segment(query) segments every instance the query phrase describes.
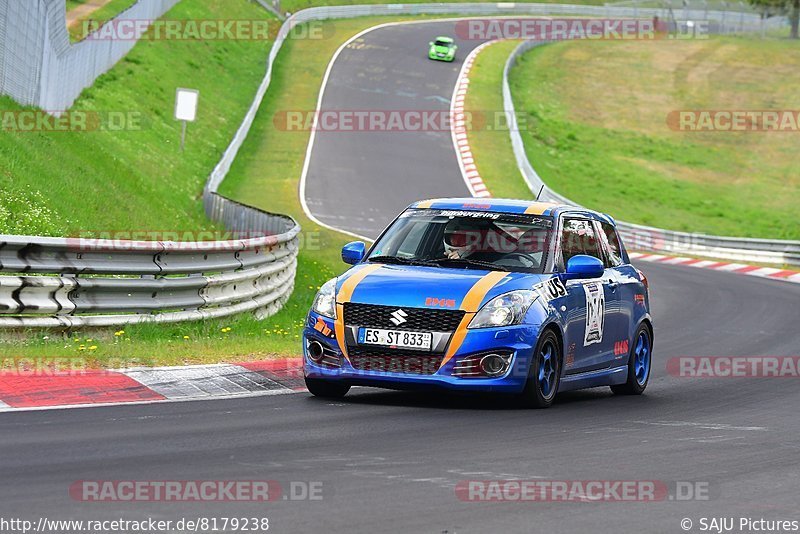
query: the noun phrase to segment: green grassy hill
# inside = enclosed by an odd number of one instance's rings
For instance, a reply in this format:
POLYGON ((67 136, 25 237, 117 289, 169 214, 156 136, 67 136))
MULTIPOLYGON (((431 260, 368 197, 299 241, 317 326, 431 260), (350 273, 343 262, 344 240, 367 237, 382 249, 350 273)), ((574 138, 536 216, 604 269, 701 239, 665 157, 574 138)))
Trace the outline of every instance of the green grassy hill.
MULTIPOLYGON (((60 132, 3 132, 0 136, 0 214, 0 232, 20 234, 73 235, 83 231, 172 230, 196 230, 210 227, 199 200, 206 178, 228 144, 243 117, 264 74, 264 63, 272 43, 261 41, 160 41, 140 41, 129 55, 82 94, 71 110, 131 118, 123 131, 60 132), (190 124, 186 152, 179 152, 180 125, 173 117, 176 87, 190 87, 201 91, 198 122, 190 124)), ((268 12, 248 0, 184 0, 166 15, 173 19, 244 18, 268 18, 268 12)), ((7 98, 1 98, 0 107, 8 113, 23 109, 7 98)))
MULTIPOLYGON (((800 110, 800 46, 788 40, 747 37, 717 37, 706 40, 638 42, 590 41, 560 43, 537 48, 525 54, 511 72, 510 81, 517 111, 524 116, 522 135, 530 161, 548 185, 578 203, 607 212, 621 220, 677 230, 726 235, 800 240, 800 202, 800 161, 797 157, 798 132, 676 132, 667 125, 667 118, 674 110, 800 110)), ((479 168, 491 191, 520 192, 519 186, 509 186, 503 182, 521 182, 512 159, 485 156, 504 149, 511 155, 507 132, 472 132, 471 139, 479 168)), ((477 61, 467 102, 468 110, 501 109, 500 84, 503 63, 514 44, 505 43, 493 46, 477 61)))

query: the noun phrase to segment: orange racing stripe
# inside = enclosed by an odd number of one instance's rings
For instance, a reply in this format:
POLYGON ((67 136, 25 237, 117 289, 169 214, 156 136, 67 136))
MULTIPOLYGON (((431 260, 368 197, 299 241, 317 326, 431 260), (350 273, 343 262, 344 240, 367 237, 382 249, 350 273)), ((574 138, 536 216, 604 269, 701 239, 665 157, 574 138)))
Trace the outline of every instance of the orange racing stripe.
POLYGON ((559 204, 547 202, 536 202, 531 205, 525 210, 525 214, 541 215, 546 211, 559 205, 559 204))
POLYGON ((345 330, 343 304, 349 302, 358 284, 367 276, 371 273, 381 268, 382 264, 368 264, 350 276, 342 285, 336 297, 336 317, 334 325, 337 342, 345 358, 349 361, 346 349, 345 330))
POLYGON ((452 358, 461 346, 467 334, 467 328, 473 318, 476 314, 481 303, 488 292, 502 279, 508 274, 505 272, 493 271, 483 277, 474 284, 463 300, 460 309, 466 312, 453 336, 440 366, 440 370, 452 358))

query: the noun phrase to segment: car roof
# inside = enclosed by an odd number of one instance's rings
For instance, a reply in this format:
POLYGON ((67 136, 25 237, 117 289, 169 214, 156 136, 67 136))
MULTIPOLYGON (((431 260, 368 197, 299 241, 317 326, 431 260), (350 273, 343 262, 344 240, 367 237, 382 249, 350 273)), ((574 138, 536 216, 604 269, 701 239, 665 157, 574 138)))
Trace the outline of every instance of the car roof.
POLYGON ((435 40, 440 41, 451 43, 455 42, 454 41, 454 39, 450 37, 444 36, 439 36, 435 38, 435 40))
POLYGON ((482 198, 440 198, 420 201, 412 204, 408 208, 426 209, 424 208, 435 209, 469 211, 490 211, 513 214, 529 214, 555 217, 562 213, 569 213, 583 216, 615 225, 613 218, 606 214, 580 207, 565 204, 548 202, 512 199, 482 198))

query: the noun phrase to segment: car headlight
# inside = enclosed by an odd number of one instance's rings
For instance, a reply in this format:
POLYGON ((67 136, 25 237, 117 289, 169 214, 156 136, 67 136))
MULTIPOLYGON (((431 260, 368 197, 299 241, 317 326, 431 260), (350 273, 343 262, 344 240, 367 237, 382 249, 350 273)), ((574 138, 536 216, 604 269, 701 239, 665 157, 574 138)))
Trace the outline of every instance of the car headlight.
POLYGON ((315 297, 312 306, 313 311, 321 315, 332 319, 336 319, 336 285, 337 279, 334 278, 323 284, 315 297))
POLYGON ((518 324, 522 321, 529 308, 539 294, 530 290, 517 290, 500 295, 485 304, 479 311, 469 324, 468 328, 472 329, 481 328, 500 327, 518 324))

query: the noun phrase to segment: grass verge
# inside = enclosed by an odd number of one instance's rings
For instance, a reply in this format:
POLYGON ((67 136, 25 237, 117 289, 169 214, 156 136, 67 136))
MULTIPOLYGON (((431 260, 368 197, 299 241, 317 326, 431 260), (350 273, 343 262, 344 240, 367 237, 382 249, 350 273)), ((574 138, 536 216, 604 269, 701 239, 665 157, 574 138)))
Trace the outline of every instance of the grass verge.
MULTIPOLYGON (((533 196, 516 164, 507 129, 495 127, 496 120, 489 120, 486 128, 477 128, 468 131, 468 137, 475 164, 486 186, 495 197, 506 198, 531 199, 533 196)), ((520 42, 515 40, 494 42, 478 53, 469 76, 470 82, 465 101, 465 110, 477 116, 485 115, 492 118, 503 117, 502 78, 503 68, 507 58, 520 42)))
MULTIPOLYGON (((800 204, 796 201, 800 184, 796 133, 712 132, 683 132, 670 130, 665 119, 674 110, 730 110, 799 109, 800 97, 795 90, 800 79, 800 49, 791 41, 745 37, 716 37, 706 40, 666 42, 571 42, 537 48, 524 55, 511 73, 510 82, 518 113, 524 113, 528 127, 522 134, 528 156, 542 178, 557 191, 578 203, 610 213, 618 219, 676 230, 749 237, 800 239, 800 204)), ((501 71, 503 62, 489 63, 473 79, 489 78, 501 71)), ((495 162, 484 158, 478 161, 482 174, 492 177, 495 162)), ((477 136, 473 148, 478 154, 483 144, 477 136)), ((484 106, 473 100, 470 105, 484 106)))

